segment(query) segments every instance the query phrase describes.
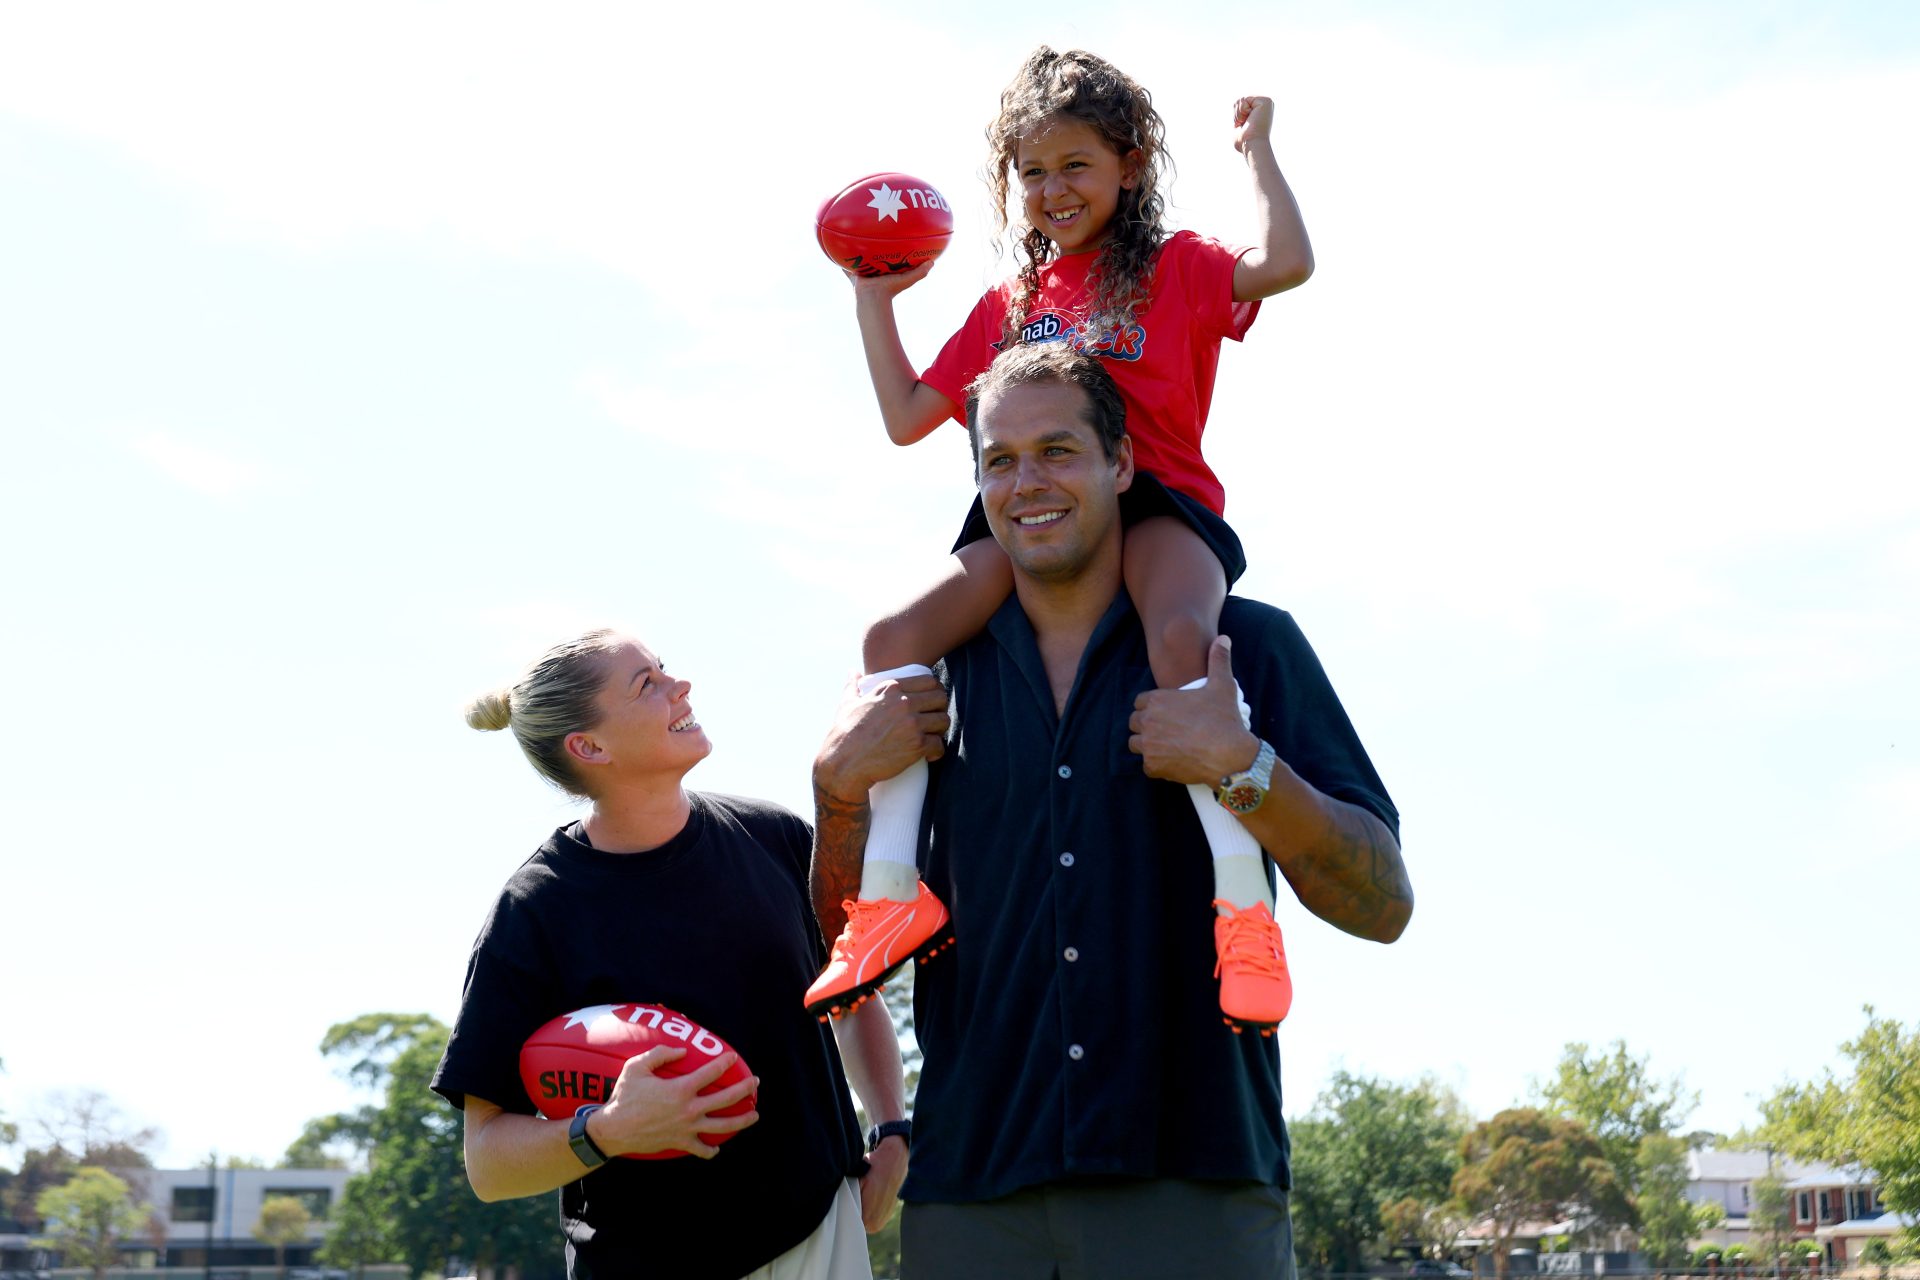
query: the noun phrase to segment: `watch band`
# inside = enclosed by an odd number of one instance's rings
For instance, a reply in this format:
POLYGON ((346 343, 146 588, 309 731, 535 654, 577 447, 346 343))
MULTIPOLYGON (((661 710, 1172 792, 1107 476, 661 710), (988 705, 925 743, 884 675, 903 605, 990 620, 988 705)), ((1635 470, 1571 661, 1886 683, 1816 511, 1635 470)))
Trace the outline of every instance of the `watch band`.
POLYGON ((1227 776, 1215 788, 1216 799, 1220 805, 1236 815, 1246 815, 1259 809, 1271 787, 1273 771, 1277 762, 1277 753, 1264 739, 1257 739, 1258 747, 1255 759, 1247 769, 1227 776))
POLYGON ((601 1109, 601 1104, 586 1104, 579 1107, 569 1124, 569 1147, 587 1169, 591 1170, 605 1164, 608 1158, 595 1144, 587 1130, 587 1122, 590 1115, 601 1109))
POLYGON ((882 1140, 891 1136, 900 1136, 910 1147, 912 1139, 912 1123, 910 1119, 899 1119, 878 1124, 871 1129, 867 1137, 867 1149, 869 1153, 876 1149, 882 1140))

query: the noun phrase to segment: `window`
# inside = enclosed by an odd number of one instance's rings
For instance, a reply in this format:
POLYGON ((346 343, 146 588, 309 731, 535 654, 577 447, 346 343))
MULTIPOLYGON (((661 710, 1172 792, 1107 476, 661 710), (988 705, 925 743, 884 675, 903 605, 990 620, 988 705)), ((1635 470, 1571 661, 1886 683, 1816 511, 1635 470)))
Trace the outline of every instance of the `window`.
POLYGON ((1796 1218, 1799 1223, 1810 1223, 1812 1219, 1812 1202, 1810 1193, 1803 1191, 1796 1194, 1796 1218))
POLYGON ((1741 1205, 1743 1209, 1750 1209, 1750 1184, 1741 1184, 1741 1205))
POLYGON ((313 1220, 322 1221, 327 1218, 330 1206, 331 1190, 324 1187, 265 1187, 263 1191, 263 1197, 288 1197, 301 1202, 313 1220))
POLYGON ((212 1187, 178 1186, 172 1189, 171 1220, 177 1223, 211 1222, 213 1218, 215 1193, 212 1187))

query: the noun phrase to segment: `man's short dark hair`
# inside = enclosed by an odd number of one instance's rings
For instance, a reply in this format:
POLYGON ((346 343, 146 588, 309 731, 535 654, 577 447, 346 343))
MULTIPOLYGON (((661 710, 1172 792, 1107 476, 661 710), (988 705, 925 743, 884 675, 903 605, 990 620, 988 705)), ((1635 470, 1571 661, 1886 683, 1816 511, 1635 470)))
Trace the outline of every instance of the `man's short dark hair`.
POLYGON ((965 414, 977 468, 979 459, 978 407, 982 399, 1019 386, 1052 383, 1076 387, 1084 393, 1088 401, 1087 420, 1095 429, 1107 460, 1113 460, 1126 429, 1124 400, 1101 359, 1076 351, 1066 340, 1015 345, 1002 352, 966 389, 965 414))

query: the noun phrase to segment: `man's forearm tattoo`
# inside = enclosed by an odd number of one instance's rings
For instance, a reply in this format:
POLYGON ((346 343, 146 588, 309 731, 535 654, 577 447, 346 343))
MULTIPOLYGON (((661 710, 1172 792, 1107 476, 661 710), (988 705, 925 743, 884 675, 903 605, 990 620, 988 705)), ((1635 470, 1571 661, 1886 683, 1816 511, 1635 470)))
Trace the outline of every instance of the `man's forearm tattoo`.
POLYGON ((1342 804, 1334 806, 1320 840, 1307 859, 1310 882, 1293 884, 1303 901, 1324 919, 1349 932, 1372 938, 1383 930, 1397 936, 1410 911, 1414 895, 1398 848, 1386 826, 1364 811, 1342 804))
POLYGON ((834 796, 816 783, 814 789, 815 815, 811 886, 813 906, 825 937, 836 937, 846 921, 842 901, 857 897, 871 817, 867 800, 847 801, 834 796))

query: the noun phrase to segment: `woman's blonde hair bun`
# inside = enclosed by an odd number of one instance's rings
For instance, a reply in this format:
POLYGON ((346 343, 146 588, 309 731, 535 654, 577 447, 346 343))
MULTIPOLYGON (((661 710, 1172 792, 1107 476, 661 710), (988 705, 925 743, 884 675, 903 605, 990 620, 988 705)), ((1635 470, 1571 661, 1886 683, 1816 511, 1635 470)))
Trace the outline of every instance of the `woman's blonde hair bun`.
POLYGON ((475 730, 496 731, 508 728, 511 722, 511 689, 500 689, 482 694, 471 700, 465 710, 465 722, 475 730))

